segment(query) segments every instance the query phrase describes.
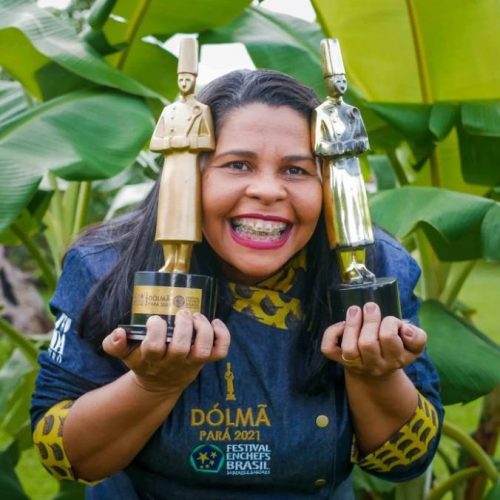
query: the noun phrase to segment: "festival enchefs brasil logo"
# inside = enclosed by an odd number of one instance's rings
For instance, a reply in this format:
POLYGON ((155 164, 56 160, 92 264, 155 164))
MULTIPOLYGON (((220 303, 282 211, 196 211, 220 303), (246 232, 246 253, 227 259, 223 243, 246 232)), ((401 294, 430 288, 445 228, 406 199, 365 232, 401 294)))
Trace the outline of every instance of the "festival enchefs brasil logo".
POLYGON ((217 446, 210 444, 202 444, 194 449, 191 454, 190 460, 191 464, 195 471, 199 472, 214 473, 218 473, 224 464, 225 458, 223 451, 217 446))
POLYGON ((268 444, 248 443, 241 444, 226 444, 226 454, 217 446, 213 444, 203 444, 196 447, 192 452, 190 458, 190 462, 194 470, 198 472, 211 473, 219 473, 226 462, 226 473, 229 475, 266 475, 270 474, 270 467, 271 451, 268 444))
POLYGON ((224 375, 226 387, 225 405, 220 402, 215 402, 209 411, 199 408, 191 408, 191 428, 198 430, 198 438, 206 443, 200 444, 193 449, 189 458, 191 465, 196 472, 217 474, 224 469, 227 475, 270 475, 271 449, 268 443, 261 443, 261 429, 272 427, 267 411, 267 404, 261 404, 242 408, 238 405, 235 388, 235 379, 231 363, 227 362, 224 375))

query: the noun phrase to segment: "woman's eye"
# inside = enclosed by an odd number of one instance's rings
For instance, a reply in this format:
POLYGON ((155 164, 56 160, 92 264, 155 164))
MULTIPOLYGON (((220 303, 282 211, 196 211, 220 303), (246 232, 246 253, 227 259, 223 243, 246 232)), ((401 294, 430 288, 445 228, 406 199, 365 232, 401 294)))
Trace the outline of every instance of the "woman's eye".
POLYGON ((307 172, 304 168, 294 166, 286 168, 285 173, 291 175, 303 175, 307 174, 307 172))
POLYGON ((233 170, 244 171, 249 170, 249 166, 247 163, 240 161, 234 161, 227 164, 225 166, 233 170))

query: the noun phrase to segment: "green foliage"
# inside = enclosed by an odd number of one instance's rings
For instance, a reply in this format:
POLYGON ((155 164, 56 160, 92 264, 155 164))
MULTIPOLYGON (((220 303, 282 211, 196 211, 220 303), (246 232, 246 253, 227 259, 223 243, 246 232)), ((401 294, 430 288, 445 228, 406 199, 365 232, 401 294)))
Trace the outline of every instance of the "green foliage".
POLYGON ((14 470, 14 468, 19 459, 19 451, 17 445, 14 441, 8 446, 0 451, 0 487, 4 498, 14 500, 28 500, 28 498, 24 492, 20 482, 14 470))
POLYGON ((445 261, 458 261, 482 258, 488 260, 500 260, 500 207, 497 202, 484 198, 437 188, 411 187, 403 187, 398 189, 380 191, 371 198, 371 206, 374 219, 393 234, 402 239, 407 237, 418 229, 422 229, 440 260, 445 261))
POLYGON ((500 496, 500 480, 498 480, 493 487, 489 490, 487 495, 484 500, 497 500, 500 496))
POLYGON ((54 500, 83 500, 85 497, 85 489, 83 485, 79 483, 71 482, 66 481, 62 483, 60 489, 58 493, 54 498, 54 500))
POLYGON ((27 108, 28 104, 23 88, 18 82, 4 81, 0 81, 0 122, 6 124, 8 123, 10 118, 16 117, 20 114, 27 108))
POLYGON ((490 392, 500 381, 500 347, 469 323, 458 317, 441 303, 435 300, 428 300, 421 305, 420 320, 425 330, 429 332, 428 348, 439 372, 442 390, 443 404, 451 404, 470 401, 490 392))
POLYGON ((500 101, 477 103, 465 103, 461 109, 461 118, 458 132, 464 179, 471 183, 497 186, 500 182, 500 169, 493 166, 500 164, 500 101))
MULTIPOLYGON (((452 0, 443 0, 437 4, 430 1, 382 2, 335 0, 313 0, 324 33, 340 38, 350 82, 361 92, 362 99, 361 108, 370 134, 372 146, 393 155, 402 146, 393 142, 399 134, 411 148, 413 154, 402 159, 403 152, 399 150, 398 161, 421 169, 428 158, 432 186, 472 191, 457 175, 459 171, 467 182, 484 186, 494 186, 499 182, 498 165, 500 146, 498 127, 498 104, 500 97, 500 68, 495 62, 500 51, 500 38, 496 36, 500 5, 492 0, 482 1, 464 0, 458 9, 452 0), (453 136, 453 141, 445 141, 451 131, 453 136), (353 30, 353 26, 364 27, 353 30)), ((417 177, 417 182, 428 185, 427 174, 417 177)), ((401 169, 392 155, 393 168, 401 169)), ((405 184, 414 180, 399 178, 405 184)))
POLYGON ((226 43, 239 42, 245 45, 255 65, 260 68, 269 68, 281 71, 291 75, 315 89, 318 94, 324 94, 324 86, 318 52, 319 43, 323 36, 319 26, 290 16, 275 14, 260 8, 250 7, 231 23, 224 27, 202 33, 199 40, 203 43, 226 43))
MULTIPOLYGON (((500 67, 497 63, 500 41, 496 35, 499 4, 492 0, 464 0, 458 9, 452 0, 414 2, 313 0, 320 26, 250 5, 250 0, 171 0, 96 0, 78 34, 70 17, 56 17, 30 0, 4 0, 0 6, 0 66, 16 81, 0 81, 0 243, 26 247, 48 294, 52 291, 64 252, 83 226, 143 198, 157 172, 154 158, 143 151, 160 108, 177 94, 176 59, 162 43, 176 33, 198 33, 201 44, 243 42, 256 65, 290 73, 324 95, 319 56, 319 41, 324 35, 340 37, 351 86, 347 100, 361 109, 369 131, 373 154, 368 161, 380 187, 371 199, 374 220, 401 238, 418 257, 424 271, 419 291, 424 299, 421 321, 429 333, 429 348, 442 377, 444 402, 468 401, 488 392, 498 381, 499 347, 470 323, 469 312, 456 299, 476 259, 500 260, 499 162, 500 158, 500 67), (492 198, 471 195, 488 191, 492 198)), ((34 359, 38 346, 1 319, 0 360, 0 443, 0 489, 23 499, 22 488, 13 470, 23 449, 29 446, 27 406, 35 374, 34 359)), ((387 495, 397 494, 393 487, 362 476, 357 480, 362 490, 378 490, 387 495)), ((61 497, 74 498, 75 492, 61 490, 61 497)))
POLYGON ((3 359, 0 365, 0 487, 4 498, 20 499, 27 498, 24 492, 14 469, 23 450, 31 446, 29 419, 28 411, 30 402, 29 396, 33 390, 37 368, 32 361, 19 350, 13 348, 11 344, 0 343, 0 353, 3 359))
POLYGON ((458 8, 455 0, 394 2, 390 0, 374 2, 367 0, 311 0, 317 12, 319 22, 326 34, 340 38, 350 79, 370 102, 411 103, 451 102, 483 99, 496 99, 500 97, 500 70, 497 61, 500 50, 500 40, 497 35, 500 6, 495 0, 462 0, 458 8))
POLYGON ((70 180, 90 180, 110 177, 118 173, 133 162, 152 131, 153 123, 149 110, 143 102, 134 97, 108 91, 85 90, 69 93, 28 110, 6 127, 0 137, 0 146, 3 152, 0 162, 0 231, 8 226, 32 198, 43 175, 50 170, 60 177, 70 180))
POLYGON ((177 92, 176 77, 176 59, 160 45, 164 40, 177 33, 188 33, 199 32, 227 24, 244 10, 249 4, 251 0, 218 0, 214 2, 199 0, 187 2, 175 1, 167 9, 163 0, 155 0, 138 2, 134 0, 118 0, 114 2, 97 2, 91 13, 100 20, 97 24, 91 16, 94 37, 99 33, 105 42, 101 53, 105 54, 110 45, 116 50, 106 58, 115 67, 120 68, 123 73, 142 83, 168 99, 173 99, 177 92), (113 15, 103 19, 111 6, 113 15))
POLYGON ((80 40, 72 29, 63 22, 48 13, 29 0, 5 0, 0 6, 0 63, 36 99, 48 99, 67 92, 89 86, 93 83, 119 89, 129 93, 147 96, 155 96, 155 93, 104 62, 92 48, 80 40), (12 51, 10 47, 17 47, 12 51))
POLYGON ((178 33, 196 33, 227 24, 244 10, 250 4, 250 0, 217 0, 209 2, 202 0, 193 0, 189 2, 175 1, 167 9, 163 0, 153 0, 146 2, 138 2, 134 0, 117 0, 112 10, 114 17, 108 17, 102 28, 111 44, 130 41, 130 24, 134 24, 137 37, 134 37, 133 43, 140 37, 152 35, 158 35, 163 38, 178 33))

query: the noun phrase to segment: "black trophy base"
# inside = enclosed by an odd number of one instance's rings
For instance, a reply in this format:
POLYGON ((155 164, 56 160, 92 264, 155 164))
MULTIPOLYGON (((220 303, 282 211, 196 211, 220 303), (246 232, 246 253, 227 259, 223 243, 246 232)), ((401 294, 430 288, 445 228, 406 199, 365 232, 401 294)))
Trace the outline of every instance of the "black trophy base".
POLYGON ((167 324, 167 342, 171 341, 173 334, 176 313, 183 308, 193 313, 200 312, 210 320, 214 319, 216 303, 216 289, 215 280, 208 276, 183 273, 169 273, 143 271, 135 273, 131 321, 131 325, 118 325, 126 330, 128 340, 141 341, 146 337, 146 323, 151 316, 157 315, 163 318, 167 324))
POLYGON ((401 310, 398 284, 396 278, 377 278, 375 282, 356 285, 357 284, 345 284, 333 285, 329 290, 328 296, 330 312, 332 316, 332 322, 335 323, 345 320, 347 311, 350 306, 356 305, 362 308, 366 302, 375 302, 380 308, 382 317, 391 316, 401 318, 401 310))

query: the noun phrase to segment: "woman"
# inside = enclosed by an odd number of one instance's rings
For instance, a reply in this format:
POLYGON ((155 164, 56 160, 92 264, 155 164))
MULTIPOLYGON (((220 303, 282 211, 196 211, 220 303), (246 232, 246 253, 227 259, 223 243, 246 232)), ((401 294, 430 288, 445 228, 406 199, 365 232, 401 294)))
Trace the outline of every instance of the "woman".
MULTIPOLYGON (((105 480, 87 490, 89 498, 197 498, 350 498, 352 462, 393 481, 409 479, 425 470, 436 449, 442 415, 435 372, 424 351, 426 334, 413 324, 390 317, 382 319, 375 303, 349 309, 345 322, 329 325, 325 289, 339 276, 334 257, 328 251, 322 212, 321 180, 310 146, 309 118, 318 101, 312 91, 286 75, 270 71, 236 71, 213 81, 198 97, 212 109, 217 140, 215 152, 205 159, 202 176, 204 242, 195 248, 192 271, 217 276, 220 287, 218 319, 210 322, 200 314, 178 313, 172 342, 166 345, 166 324, 156 316, 148 321, 146 339, 133 351, 127 345, 125 333, 115 325, 128 322, 133 276, 136 270, 156 270, 162 265, 162 249, 153 243, 158 184, 138 211, 88 232, 67 254, 62 275, 51 306, 58 319, 50 350, 40 356, 41 369, 32 409, 35 442, 45 465, 57 476, 90 481, 105 480)), ((415 323, 418 303, 412 291, 420 273, 416 264, 397 242, 379 230, 369 264, 378 276, 392 275, 399 279, 404 317, 415 323)))

